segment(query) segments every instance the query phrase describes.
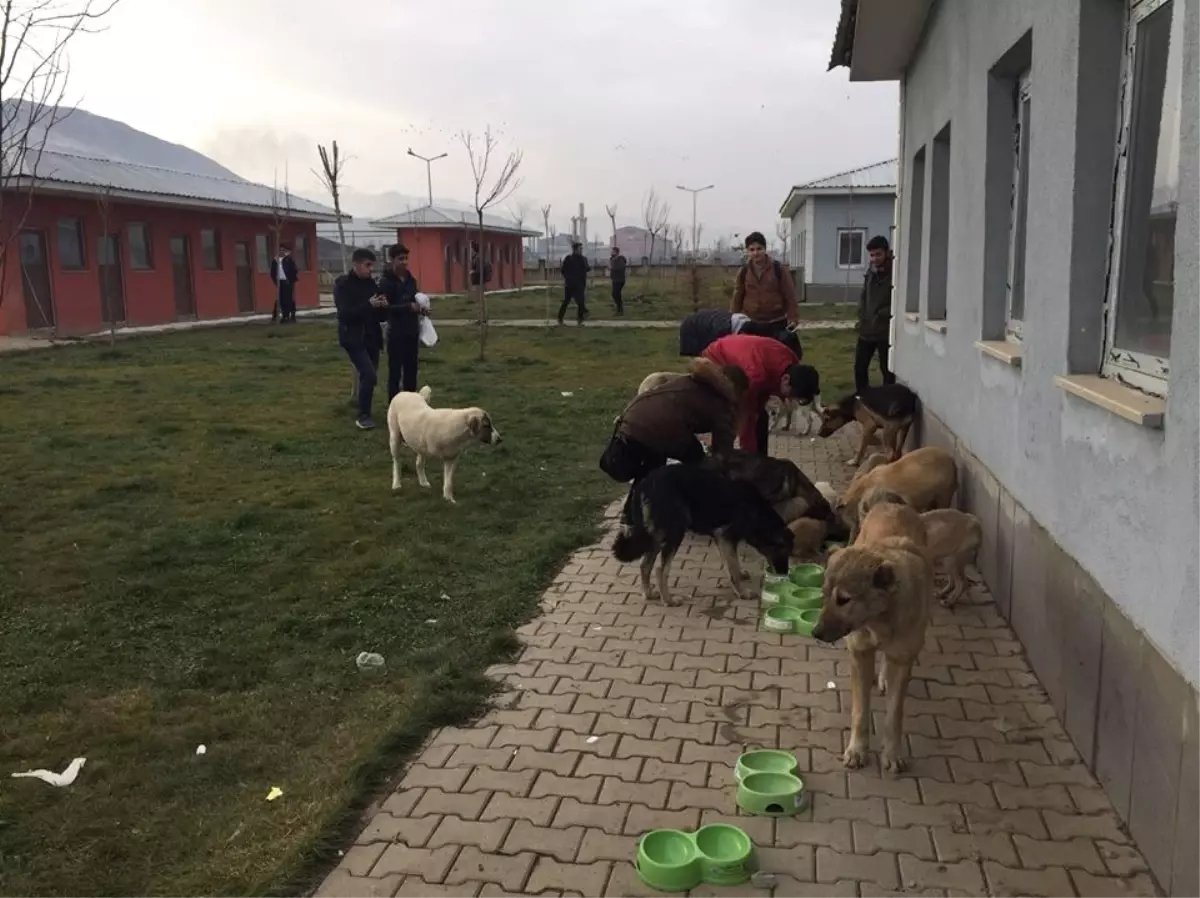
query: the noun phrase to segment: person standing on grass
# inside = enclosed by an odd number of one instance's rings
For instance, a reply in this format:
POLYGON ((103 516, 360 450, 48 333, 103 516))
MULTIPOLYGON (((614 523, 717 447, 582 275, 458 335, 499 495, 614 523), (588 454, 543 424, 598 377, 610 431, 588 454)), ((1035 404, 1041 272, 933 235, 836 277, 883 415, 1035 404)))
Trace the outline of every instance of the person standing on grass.
MULTIPOLYGON (((276 258, 271 261, 270 277, 277 290, 275 309, 281 316, 282 323, 296 322, 296 306, 294 294, 295 285, 298 280, 298 269, 287 245, 280 244, 276 258)), ((271 320, 275 320, 274 312, 271 320)))
POLYGON ((402 390, 414 393, 417 389, 420 319, 425 313, 416 300, 418 289, 417 281, 408 268, 409 251, 401 243, 389 247, 388 255, 390 266, 380 279, 379 290, 387 299, 387 332, 386 347, 388 366, 387 388, 389 402, 402 390))
POLYGON ((739 332, 719 339, 704 349, 702 356, 720 366, 737 366, 745 373, 748 383, 742 402, 738 436, 742 450, 763 455, 768 455, 769 417, 766 410, 767 401, 772 395, 784 399, 793 398, 802 405, 811 404, 820 392, 819 373, 813 366, 801 364, 798 356, 778 339, 739 332))
POLYGON ((894 384, 896 380, 888 364, 892 294, 892 271, 893 257, 886 237, 877 234, 868 241, 869 266, 859 299, 856 329, 858 333, 854 361, 855 394, 860 394, 870 385, 869 368, 872 357, 877 355, 884 385, 894 384))
POLYGON ((761 232, 754 232, 747 236, 745 243, 749 261, 737 272, 731 307, 732 313, 745 313, 751 320, 742 328, 742 333, 779 338, 797 324, 798 316, 794 285, 788 268, 768 255, 765 238, 761 232))
POLYGON ((615 313, 618 317, 623 316, 624 312, 622 293, 626 282, 627 262, 617 246, 611 247, 609 267, 613 301, 615 313))
POLYGON ((560 269, 564 282, 564 297, 558 312, 557 321, 560 326, 564 324, 564 318, 571 301, 575 301, 577 308, 577 324, 582 327, 588 315, 585 296, 587 278, 590 268, 587 258, 582 254, 582 243, 572 242, 572 252, 563 259, 560 269))
POLYGON ((355 249, 352 258, 352 270, 336 279, 334 287, 334 300, 336 305, 339 344, 347 354, 358 375, 358 411, 356 425, 359 429, 368 430, 375 427, 372 415, 372 399, 377 380, 377 374, 382 338, 379 316, 386 313, 388 300, 374 280, 373 269, 376 258, 371 249, 355 249))

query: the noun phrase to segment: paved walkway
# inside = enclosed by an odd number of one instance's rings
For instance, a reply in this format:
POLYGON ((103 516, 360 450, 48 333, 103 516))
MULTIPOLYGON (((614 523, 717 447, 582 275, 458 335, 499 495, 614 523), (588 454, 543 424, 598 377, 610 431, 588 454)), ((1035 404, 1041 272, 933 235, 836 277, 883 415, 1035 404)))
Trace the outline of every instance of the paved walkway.
MULTIPOLYGON (((707 540, 689 542, 676 565, 680 608, 645 603, 636 584, 636 568, 610 558, 610 537, 574 555, 544 597, 543 615, 520 631, 528 647, 517 663, 492 670, 509 688, 476 725, 436 732, 320 890, 318 895, 649 895, 631 865, 639 835, 658 826, 691 829, 712 821, 736 821, 756 841, 762 869, 773 875, 773 890, 746 887, 692 892, 727 895, 1152 895, 1154 882, 1101 789, 1080 761, 1016 641, 984 588, 976 583, 956 610, 937 609, 910 692, 907 725, 912 770, 902 778, 883 778, 877 767, 846 772, 838 760, 847 732, 849 700, 845 651, 758 630, 756 604, 734 599, 715 549, 707 540), (732 763, 749 746, 795 751, 814 800, 802 815, 779 819, 739 816, 734 803, 732 763)), ((844 484, 846 441, 787 437, 775 442, 814 479, 844 484)))

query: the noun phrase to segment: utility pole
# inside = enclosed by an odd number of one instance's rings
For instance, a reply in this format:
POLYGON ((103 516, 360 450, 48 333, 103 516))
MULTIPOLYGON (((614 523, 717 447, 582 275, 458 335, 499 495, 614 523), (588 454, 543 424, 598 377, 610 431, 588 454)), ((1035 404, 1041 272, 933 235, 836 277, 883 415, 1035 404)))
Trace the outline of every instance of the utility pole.
POLYGON ((425 157, 414 152, 411 147, 407 149, 407 154, 425 162, 427 170, 428 203, 432 208, 433 200, 431 174, 431 163, 447 156, 447 153, 443 153, 437 156, 431 157, 425 157))
POLYGON ((693 257, 698 256, 697 214, 697 197, 699 193, 712 189, 715 185, 710 184, 706 186, 698 188, 691 188, 677 184, 677 189, 691 193, 693 202, 692 231, 693 257))

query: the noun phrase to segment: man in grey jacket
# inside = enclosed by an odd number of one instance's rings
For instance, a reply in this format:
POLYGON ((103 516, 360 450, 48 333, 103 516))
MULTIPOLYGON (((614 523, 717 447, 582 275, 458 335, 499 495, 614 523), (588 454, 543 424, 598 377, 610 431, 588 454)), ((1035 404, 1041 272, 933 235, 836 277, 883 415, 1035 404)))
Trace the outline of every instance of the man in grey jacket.
POLYGON ((858 305, 858 316, 856 326, 858 333, 854 362, 855 392, 861 394, 869 385, 869 367, 872 357, 877 355, 884 385, 895 383, 895 377, 888 365, 892 291, 892 256, 887 239, 876 235, 867 242, 870 266, 866 274, 858 305))

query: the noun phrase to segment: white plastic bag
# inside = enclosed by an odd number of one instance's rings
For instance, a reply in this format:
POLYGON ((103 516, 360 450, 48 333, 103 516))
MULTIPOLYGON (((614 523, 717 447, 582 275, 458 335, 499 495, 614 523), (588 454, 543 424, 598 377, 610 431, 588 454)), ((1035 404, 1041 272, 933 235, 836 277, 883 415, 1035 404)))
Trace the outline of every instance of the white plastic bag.
MULTIPOLYGON (((436 345, 439 338, 429 315, 421 316, 419 328, 419 339, 422 345, 429 347, 436 345)), ((427 312, 430 307, 430 300, 429 296, 423 293, 417 293, 415 297, 416 301, 421 308, 427 312)))

